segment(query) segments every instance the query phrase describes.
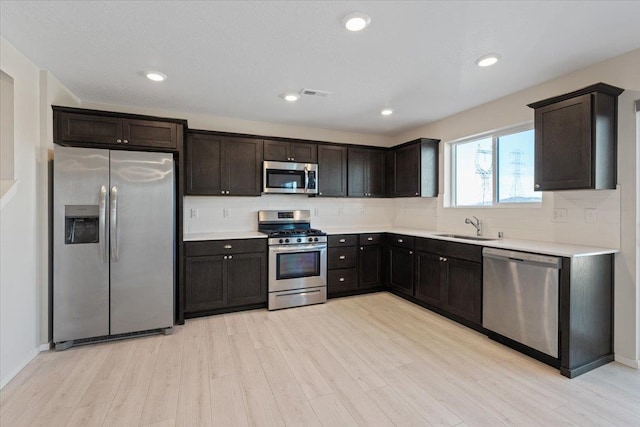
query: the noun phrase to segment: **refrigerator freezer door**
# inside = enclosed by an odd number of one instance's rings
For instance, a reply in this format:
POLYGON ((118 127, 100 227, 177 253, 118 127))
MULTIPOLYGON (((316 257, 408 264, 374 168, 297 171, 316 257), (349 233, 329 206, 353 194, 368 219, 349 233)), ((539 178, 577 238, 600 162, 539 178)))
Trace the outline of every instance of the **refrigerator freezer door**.
POLYGON ((53 241, 53 341, 57 343, 78 339, 109 335, 109 263, 104 254, 108 233, 108 225, 104 217, 106 212, 103 207, 109 182, 109 150, 104 150, 64 147, 56 145, 54 150, 53 241))
POLYGON ((111 151, 110 209, 111 239, 112 246, 110 251, 111 269, 111 335, 169 327, 173 327, 174 289, 174 177, 173 158, 171 154, 127 151, 111 151))

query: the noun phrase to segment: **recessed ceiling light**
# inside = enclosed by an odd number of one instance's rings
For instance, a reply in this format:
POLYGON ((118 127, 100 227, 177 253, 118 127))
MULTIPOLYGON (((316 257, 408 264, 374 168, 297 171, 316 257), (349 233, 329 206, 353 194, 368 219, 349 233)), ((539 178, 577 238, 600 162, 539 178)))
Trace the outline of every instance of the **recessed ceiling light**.
POLYGON ((153 81, 158 82, 164 81, 167 77, 166 75, 160 72, 156 71, 149 71, 145 73, 145 76, 149 79, 153 81))
POLYGON ((393 114, 393 110, 390 108, 383 108, 385 109, 381 110, 381 114, 385 116, 388 116, 393 114))
POLYGON ((300 95, 295 93, 285 93, 281 95, 282 98, 289 102, 293 102, 297 101, 300 97, 300 95))
POLYGON ((355 12, 347 15, 343 18, 342 22, 346 29, 353 32, 357 32, 362 30, 368 26, 371 22, 371 18, 366 14, 359 12, 355 12))
POLYGON ((491 53, 491 54, 484 55, 479 58, 475 61, 476 65, 480 66, 481 67, 486 67, 491 66, 497 63, 500 58, 500 55, 495 53, 491 53))

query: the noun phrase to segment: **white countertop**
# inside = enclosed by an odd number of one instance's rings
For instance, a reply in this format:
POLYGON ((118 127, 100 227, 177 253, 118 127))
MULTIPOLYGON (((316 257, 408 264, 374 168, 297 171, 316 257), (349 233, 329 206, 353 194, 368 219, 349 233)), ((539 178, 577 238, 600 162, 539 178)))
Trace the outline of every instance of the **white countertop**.
MULTIPOLYGON (((476 245, 504 249, 524 251, 564 257, 574 257, 589 256, 618 253, 620 249, 610 248, 606 248, 538 241, 514 239, 507 238, 503 239, 489 240, 479 241, 440 236, 439 234, 449 233, 445 231, 426 230, 391 227, 339 227, 333 228, 322 228, 328 234, 352 234, 382 232, 393 233, 419 237, 429 238, 476 245)), ((460 233, 450 233, 453 234, 462 234, 460 233)))
POLYGON ((200 233, 193 233, 185 234, 182 241, 195 241, 218 240, 238 239, 267 238, 266 235, 257 231, 231 231, 227 232, 222 232, 200 233))
MULTIPOLYGON (((576 257, 619 253, 619 249, 566 244, 540 241, 513 239, 500 239, 479 241, 439 236, 447 231, 442 231, 401 228, 389 226, 365 226, 363 227, 335 227, 323 228, 323 231, 330 235, 343 234, 382 233, 393 233, 419 237, 429 238, 496 248, 530 252, 566 257, 576 257)), ((236 239, 267 238, 265 234, 255 231, 231 231, 227 232, 199 233, 184 234, 184 241, 195 241, 218 240, 236 239)))

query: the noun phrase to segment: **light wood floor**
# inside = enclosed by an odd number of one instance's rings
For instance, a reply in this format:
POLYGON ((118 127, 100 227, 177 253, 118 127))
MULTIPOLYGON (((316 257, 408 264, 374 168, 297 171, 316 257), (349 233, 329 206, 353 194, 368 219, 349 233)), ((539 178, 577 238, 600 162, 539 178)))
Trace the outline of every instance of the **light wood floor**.
POLYGON ((614 362, 575 379, 563 378, 558 371, 494 342, 480 334, 387 293, 331 300, 327 304, 271 312, 260 310, 190 320, 170 336, 154 336, 42 353, 0 392, 0 424, 4 427, 35 425, 60 426, 247 426, 333 426, 522 425, 595 425, 640 426, 640 372, 614 362))

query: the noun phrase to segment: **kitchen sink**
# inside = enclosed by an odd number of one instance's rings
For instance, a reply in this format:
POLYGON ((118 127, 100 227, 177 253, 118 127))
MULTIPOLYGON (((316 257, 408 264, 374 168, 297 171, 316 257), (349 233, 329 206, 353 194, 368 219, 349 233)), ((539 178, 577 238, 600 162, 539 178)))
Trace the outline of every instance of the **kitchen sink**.
POLYGON ((439 233, 434 235, 438 236, 454 238, 469 240, 482 241, 486 241, 499 240, 496 238, 488 237, 474 236, 446 233, 439 233))

